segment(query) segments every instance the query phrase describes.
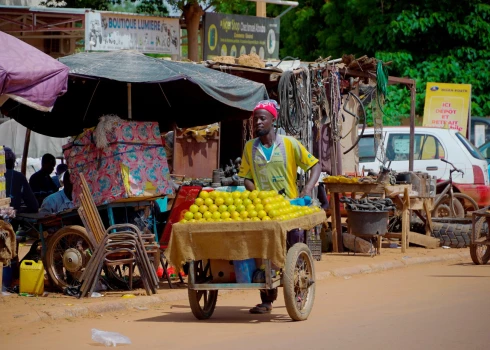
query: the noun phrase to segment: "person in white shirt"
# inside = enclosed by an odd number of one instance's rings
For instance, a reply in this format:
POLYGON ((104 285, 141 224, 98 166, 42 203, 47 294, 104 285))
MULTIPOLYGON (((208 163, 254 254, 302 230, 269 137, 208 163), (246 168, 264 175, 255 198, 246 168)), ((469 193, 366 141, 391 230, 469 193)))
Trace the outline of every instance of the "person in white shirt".
POLYGON ((63 189, 57 192, 46 197, 43 202, 40 209, 40 213, 47 214, 56 214, 60 212, 74 208, 74 205, 72 201, 72 194, 73 186, 70 179, 70 175, 69 171, 65 171, 63 178, 63 189))

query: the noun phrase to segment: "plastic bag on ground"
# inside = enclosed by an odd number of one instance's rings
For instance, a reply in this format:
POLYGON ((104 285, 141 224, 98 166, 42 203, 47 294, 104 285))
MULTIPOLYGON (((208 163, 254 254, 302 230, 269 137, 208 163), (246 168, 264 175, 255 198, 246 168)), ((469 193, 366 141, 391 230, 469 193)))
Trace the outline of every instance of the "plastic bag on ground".
POLYGON ((100 343, 106 346, 116 346, 119 344, 131 344, 131 342, 129 338, 119 333, 113 332, 102 331, 97 329, 92 329, 92 338, 95 342, 100 343))

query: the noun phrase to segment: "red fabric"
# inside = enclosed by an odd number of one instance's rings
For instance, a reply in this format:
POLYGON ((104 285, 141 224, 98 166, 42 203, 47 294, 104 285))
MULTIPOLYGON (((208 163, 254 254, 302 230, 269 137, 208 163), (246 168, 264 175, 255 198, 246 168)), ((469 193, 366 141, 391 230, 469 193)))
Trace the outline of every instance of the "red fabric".
POLYGON ((258 103, 254 109, 254 113, 257 110, 265 110, 272 114, 275 120, 278 116, 277 114, 277 110, 275 106, 272 102, 266 101, 262 101, 258 103))

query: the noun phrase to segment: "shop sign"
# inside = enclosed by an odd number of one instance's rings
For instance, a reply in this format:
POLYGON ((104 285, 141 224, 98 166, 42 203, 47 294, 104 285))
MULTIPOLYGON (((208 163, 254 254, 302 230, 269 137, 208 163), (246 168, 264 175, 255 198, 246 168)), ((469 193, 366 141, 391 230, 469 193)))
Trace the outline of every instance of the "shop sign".
POLYGON ((131 49, 146 53, 173 54, 180 55, 180 29, 179 20, 175 18, 154 17, 137 15, 130 15, 111 13, 87 12, 85 20, 85 50, 90 51, 106 51, 126 49, 131 49))
POLYGON ((256 53, 261 59, 279 58, 279 45, 280 19, 268 18, 210 13, 206 13, 204 21, 204 37, 205 42, 203 55, 204 59, 211 59, 215 56, 229 56, 238 57, 244 54, 256 53))
POLYGON ((426 90, 425 104, 423 122, 423 126, 445 128, 458 130, 461 134, 466 135, 470 115, 471 115, 471 84, 453 84, 428 82, 426 90))

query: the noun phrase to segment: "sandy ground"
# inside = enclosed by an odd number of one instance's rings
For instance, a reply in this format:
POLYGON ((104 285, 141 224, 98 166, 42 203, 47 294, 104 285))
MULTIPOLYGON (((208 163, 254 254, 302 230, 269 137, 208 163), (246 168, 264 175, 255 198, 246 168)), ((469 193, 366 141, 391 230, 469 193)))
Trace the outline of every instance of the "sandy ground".
POLYGON ((92 328, 123 333, 131 339, 132 344, 124 347, 134 349, 162 349, 215 349, 219 347, 227 349, 353 349, 488 349, 490 345, 490 334, 487 326, 490 309, 490 265, 476 267, 468 260, 457 263, 437 263, 378 273, 341 278, 330 278, 317 283, 315 306, 309 318, 306 322, 292 322, 287 314, 281 292, 271 315, 250 315, 247 310, 258 301, 257 291, 235 291, 220 295, 215 313, 209 321, 197 321, 191 313, 187 300, 158 304, 145 309, 138 309, 94 315, 76 319, 49 320, 28 324, 21 314, 0 324, 0 343, 3 348, 34 349, 89 349, 99 345, 91 340, 90 332, 92 328))
MULTIPOLYGON (((65 296, 57 291, 55 292, 47 285, 46 290, 49 291, 47 297, 21 297, 17 295, 12 295, 8 297, 0 297, 0 308, 1 312, 0 323, 0 328, 4 324, 15 324, 19 323, 24 324, 37 319, 47 310, 56 309, 76 308, 77 306, 103 302, 115 301, 119 301, 122 295, 130 292, 127 292, 103 293, 104 298, 89 298, 79 299, 69 296, 65 296)), ((339 268, 380 263, 387 261, 399 260, 409 257, 416 258, 414 257, 440 256, 462 252, 467 252, 467 249, 430 249, 411 247, 405 253, 401 253, 400 249, 391 248, 382 249, 381 255, 373 257, 362 254, 346 254, 324 253, 321 261, 315 263, 316 270, 317 274, 339 268)), ((169 290, 167 282, 162 282, 158 294, 171 294, 174 300, 182 297, 182 294, 186 292, 186 285, 174 284, 177 290, 169 290)), ((19 255, 21 259, 28 251, 30 247, 29 243, 19 246, 19 255)), ((144 298, 144 290, 138 290, 131 292, 139 298, 144 298)))

